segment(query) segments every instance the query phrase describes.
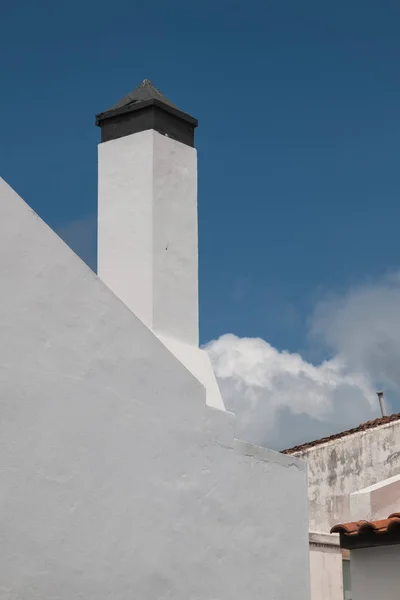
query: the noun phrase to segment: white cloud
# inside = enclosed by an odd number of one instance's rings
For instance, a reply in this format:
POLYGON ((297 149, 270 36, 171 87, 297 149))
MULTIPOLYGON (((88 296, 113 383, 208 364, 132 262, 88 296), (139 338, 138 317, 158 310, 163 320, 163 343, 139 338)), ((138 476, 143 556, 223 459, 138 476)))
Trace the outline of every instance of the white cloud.
MULTIPOLYGON (((400 396, 400 273, 394 273, 377 281, 358 286, 339 296, 318 303, 310 323, 310 338, 312 343, 321 342, 333 358, 318 365, 311 364, 299 355, 278 351, 262 339, 240 338, 229 333, 205 346, 209 353, 228 409, 237 414, 237 435, 245 439, 279 449, 346 429, 368 419, 380 416, 375 391, 381 385, 390 392, 391 397, 400 396)), ((96 217, 90 216, 65 225, 58 233, 93 269, 96 264, 96 217)))
POLYGON ((262 339, 239 338, 229 334, 211 342, 206 346, 211 358, 228 409, 237 414, 237 435, 245 439, 279 449, 346 429, 380 415, 376 395, 377 386, 382 384, 395 395, 400 390, 400 277, 392 275, 374 283, 365 284, 338 297, 319 303, 311 320, 310 337, 315 342, 319 339, 332 353, 333 358, 318 365, 310 364, 299 355, 278 351, 262 339))
POLYGON ((322 302, 318 305, 314 315, 311 330, 313 337, 317 336, 333 351, 346 357, 349 368, 368 374, 371 380, 395 390, 400 389, 400 277, 396 272, 378 282, 369 283, 349 291, 342 296, 322 302))

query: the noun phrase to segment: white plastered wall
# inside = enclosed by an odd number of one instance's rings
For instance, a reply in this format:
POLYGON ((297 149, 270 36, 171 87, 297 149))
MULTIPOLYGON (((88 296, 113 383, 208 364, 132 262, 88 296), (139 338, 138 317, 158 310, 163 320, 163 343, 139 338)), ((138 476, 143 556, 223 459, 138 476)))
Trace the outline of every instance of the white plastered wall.
POLYGON ((311 600, 343 600, 343 587, 341 578, 337 575, 342 572, 342 556, 338 536, 334 536, 326 534, 310 533, 309 537, 310 547, 310 570, 311 592, 311 600))
POLYGON ((350 497, 351 520, 355 521, 362 520, 372 521, 382 519, 386 519, 390 514, 400 511, 400 475, 397 475, 353 493, 350 497))
POLYGON ((198 264, 197 231, 197 154, 196 149, 162 135, 152 129, 99 144, 98 259, 98 275, 146 325, 158 333, 198 347, 198 264))
MULTIPOLYGON (((329 537, 329 531, 334 525, 352 520, 386 518, 396 504, 395 499, 399 486, 396 479, 400 469, 400 421, 395 421, 384 426, 360 432, 310 448, 294 455, 308 462, 308 483, 310 530, 321 532, 329 537), (393 477, 391 491, 381 489, 380 481, 393 477), (377 485, 373 502, 364 488, 377 485), (354 513, 352 506, 356 507, 354 513)), ((319 573, 315 553, 310 557, 311 567, 312 588, 316 581, 327 582, 333 575, 332 569, 336 567, 336 589, 342 585, 343 579, 342 563, 336 560, 335 564, 329 559, 329 568, 319 573)), ((329 594, 329 587, 327 583, 327 589, 324 593, 329 594)))
POLYGON ((205 387, 208 406, 224 410, 224 403, 207 353, 198 347, 198 250, 197 217, 197 154, 195 149, 151 130, 147 130, 99 145, 98 248, 98 274, 110 289, 146 324, 205 387))
POLYGON ((310 522, 310 530, 328 533, 332 527, 338 523, 351 521, 350 497, 352 493, 399 474, 400 470, 400 421, 394 421, 386 425, 349 435, 294 454, 308 463, 310 522))
MULTIPOLYGON (((399 546, 394 547, 379 547, 367 549, 354 550, 350 552, 351 560, 352 600, 368 600, 374 598, 385 600, 392 600, 399 597, 400 578, 395 570, 400 557, 399 546), (367 571, 373 569, 373 573, 367 574, 367 571)), ((385 519, 392 513, 399 511, 400 501, 400 476, 397 475, 357 491, 350 495, 350 514, 352 522, 361 520, 370 521, 385 519)))
POLYGON ((400 556, 400 545, 395 546, 381 547, 377 547, 355 550, 351 551, 352 600, 398 600, 400 587, 400 572, 399 568, 400 556))
POLYGON ((309 600, 309 580, 306 472, 304 462, 235 440, 233 415, 206 406, 204 388, 155 336, 1 179, 0 182, 0 565, 0 598, 39 600, 101 600, 156 599, 247 600, 309 600))

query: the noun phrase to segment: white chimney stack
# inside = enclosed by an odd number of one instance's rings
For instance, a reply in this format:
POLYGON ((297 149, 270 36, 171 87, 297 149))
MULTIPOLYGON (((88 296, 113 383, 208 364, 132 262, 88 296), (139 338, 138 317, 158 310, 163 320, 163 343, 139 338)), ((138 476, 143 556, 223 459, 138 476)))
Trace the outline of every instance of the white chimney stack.
POLYGON ((197 155, 194 145, 194 132, 198 121, 180 110, 159 92, 149 81, 145 80, 136 89, 107 111, 97 115, 96 123, 101 129, 101 141, 99 145, 98 204, 98 275, 106 284, 163 342, 207 388, 207 404, 223 409, 223 403, 207 354, 199 349, 198 318, 198 253, 197 230, 197 155))

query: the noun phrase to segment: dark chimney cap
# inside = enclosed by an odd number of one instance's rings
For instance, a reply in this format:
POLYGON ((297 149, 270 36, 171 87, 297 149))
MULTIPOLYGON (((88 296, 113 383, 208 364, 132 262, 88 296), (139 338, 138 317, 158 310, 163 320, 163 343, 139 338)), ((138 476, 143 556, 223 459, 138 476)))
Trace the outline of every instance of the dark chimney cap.
POLYGON ((145 79, 140 85, 105 112, 99 113, 96 117, 96 125, 101 128, 101 141, 104 142, 116 139, 145 130, 153 129, 164 135, 190 146, 194 146, 194 130, 198 124, 197 120, 179 109, 154 86, 149 80, 145 79))

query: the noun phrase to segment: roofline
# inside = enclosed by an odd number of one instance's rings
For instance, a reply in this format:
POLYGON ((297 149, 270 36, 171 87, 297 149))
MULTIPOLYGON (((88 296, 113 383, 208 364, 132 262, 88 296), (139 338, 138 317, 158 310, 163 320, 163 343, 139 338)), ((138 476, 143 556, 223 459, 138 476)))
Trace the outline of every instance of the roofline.
POLYGON ((340 552, 340 539, 339 534, 333 534, 325 533, 321 532, 309 531, 309 546, 313 548, 317 548, 340 552))
POLYGON ((386 519, 375 521, 366 521, 364 520, 336 525, 331 530, 331 534, 340 535, 340 546, 344 549, 351 550, 374 547, 380 547, 400 544, 400 513, 393 513, 386 519))
POLYGON ((347 550, 354 550, 375 547, 380 547, 391 546, 400 544, 400 536, 399 532, 387 532, 389 533, 375 534, 371 533, 354 536, 353 537, 340 534, 340 548, 347 550))
MULTIPOLYGON (((395 423, 400 423, 400 413, 395 413, 385 418, 391 419, 390 421, 383 423, 378 423, 370 427, 362 428, 365 423, 357 427, 323 438, 325 441, 314 440, 300 444, 288 449, 281 450, 281 453, 294 456, 299 455, 303 455, 308 452, 334 444, 345 438, 366 434, 377 429, 382 429, 391 426, 395 423)), ((378 421, 383 419, 381 417, 375 420, 378 421)))

